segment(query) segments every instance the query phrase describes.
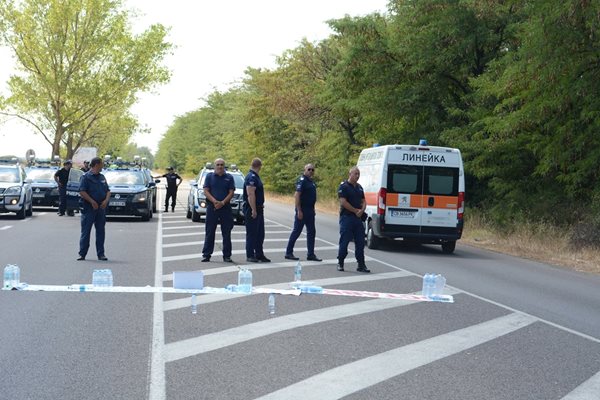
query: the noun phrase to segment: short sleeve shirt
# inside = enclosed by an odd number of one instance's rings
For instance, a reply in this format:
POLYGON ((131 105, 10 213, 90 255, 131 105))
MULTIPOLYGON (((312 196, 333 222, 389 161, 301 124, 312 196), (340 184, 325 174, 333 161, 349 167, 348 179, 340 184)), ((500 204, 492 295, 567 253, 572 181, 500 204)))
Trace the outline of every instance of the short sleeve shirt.
MULTIPOLYGON (((347 181, 343 181, 340 185, 338 189, 338 198, 344 198, 355 208, 360 209, 362 205, 362 200, 365 198, 363 189, 361 185, 357 183, 355 187, 347 181)), ((340 211, 340 215, 354 215, 354 214, 342 207, 341 207, 340 211)))
POLYGON ((264 206, 264 189, 263 184, 258 174, 254 171, 250 170, 248 174, 246 175, 244 183, 243 194, 243 199, 246 204, 248 202, 247 187, 251 186, 256 188, 255 195, 256 193, 256 206, 260 208, 264 206))
POLYGON ((69 173, 65 168, 61 168, 56 172, 54 176, 59 178, 59 181, 61 185, 66 185, 68 181, 69 173))
MULTIPOLYGON (((109 192, 109 188, 106 179, 102 173, 95 174, 90 171, 81 176, 80 180, 80 184, 79 191, 84 191, 98 203, 102 202, 106 198, 106 194, 109 192)), ((84 201, 84 204, 89 204, 88 202, 84 201)))
POLYGON ((206 175, 204 182, 203 187, 208 188, 211 194, 215 198, 220 201, 226 198, 230 190, 235 190, 235 185, 233 176, 228 173, 224 173, 223 175, 219 175, 212 172, 206 175))
POLYGON ((167 184, 167 189, 170 190, 176 190, 177 187, 176 180, 179 179, 181 180, 181 177, 177 174, 173 172, 172 172, 162 175, 162 177, 166 178, 167 184))
POLYGON ((302 210, 313 210, 317 199, 316 185, 314 181, 305 175, 301 175, 296 182, 296 187, 295 191, 300 193, 300 201, 302 210))

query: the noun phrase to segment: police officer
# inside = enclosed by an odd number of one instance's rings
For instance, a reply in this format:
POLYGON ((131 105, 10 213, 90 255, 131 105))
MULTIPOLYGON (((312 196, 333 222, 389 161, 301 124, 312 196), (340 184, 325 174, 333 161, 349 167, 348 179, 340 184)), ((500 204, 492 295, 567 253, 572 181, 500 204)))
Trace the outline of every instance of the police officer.
POLYGON ((223 238, 223 262, 233 262, 231 258, 232 251, 231 236, 231 231, 233 228, 233 216, 230 202, 235 192, 235 185, 233 176, 225 172, 225 163, 223 159, 219 158, 214 161, 215 170, 207 175, 204 181, 203 187, 205 195, 208 201, 207 205, 205 227, 205 239, 202 254, 202 262, 209 262, 214 248, 215 235, 217 224, 221 224, 221 230, 223 238))
POLYGON ((340 203, 340 216, 339 220, 340 230, 340 234, 337 271, 344 271, 344 261, 348 252, 347 250, 349 242, 354 238, 355 246, 355 256, 358 263, 357 271, 367 273, 371 271, 365 266, 364 250, 365 240, 362 220, 364 220, 366 204, 363 188, 358 183, 360 172, 358 167, 355 166, 350 169, 348 179, 340 184, 338 191, 338 196, 340 203))
POLYGON ((246 254, 248 262, 270 262, 271 260, 265 257, 263 250, 263 245, 265 233, 264 228, 264 187, 259 175, 260 170, 262 167, 262 162, 258 157, 252 160, 251 167, 245 178, 243 192, 244 210, 246 233, 246 254))
POLYGON ((175 204, 176 204, 177 190, 182 181, 182 179, 179 175, 175 173, 173 167, 167 167, 167 173, 159 177, 165 177, 167 182, 167 187, 165 203, 165 212, 168 212, 169 204, 169 199, 172 198, 171 204, 172 206, 172 212, 174 212, 175 204), (179 182, 176 181, 179 180, 179 182))
POLYGON ((64 217, 67 206, 67 195, 66 195, 69 172, 72 166, 71 160, 66 160, 63 164, 63 168, 59 169, 54 175, 54 178, 58 185, 59 197, 59 208, 58 215, 64 217))
POLYGON ((307 232, 307 260, 312 261, 323 261, 315 255, 314 248, 316 231, 315 226, 315 205, 317 197, 316 186, 313 179, 315 169, 313 164, 307 164, 304 168, 303 176, 301 175, 296 182, 295 201, 295 211, 294 226, 287 245, 285 258, 292 260, 300 260, 293 253, 294 246, 303 229, 306 224, 307 232))
POLYGON ((100 173, 103 167, 103 162, 101 158, 96 157, 91 160, 90 166, 90 170, 80 178, 80 194, 83 204, 81 215, 81 231, 79 255, 78 261, 85 260, 89 247, 92 226, 95 226, 96 246, 97 256, 99 260, 107 261, 104 247, 105 235, 106 209, 110 198, 110 193, 108 185, 104 175, 100 173))

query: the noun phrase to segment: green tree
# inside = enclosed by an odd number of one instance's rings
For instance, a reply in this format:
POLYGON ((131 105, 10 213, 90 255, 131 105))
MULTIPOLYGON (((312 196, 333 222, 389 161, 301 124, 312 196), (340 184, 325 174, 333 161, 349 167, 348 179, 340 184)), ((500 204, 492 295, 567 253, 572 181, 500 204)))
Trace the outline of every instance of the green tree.
POLYGON ((164 40, 167 32, 166 28, 159 24, 153 25, 139 35, 132 35, 129 24, 130 12, 124 9, 120 0, 36 0, 12 1, 8 0, 0 3, 0 24, 3 42, 11 48, 17 62, 18 74, 12 76, 8 82, 11 93, 6 101, 10 109, 4 112, 16 115, 31 123, 52 147, 53 154, 58 154, 62 142, 66 148, 66 156, 70 158, 80 145, 89 143, 98 132, 94 127, 117 116, 130 119, 127 110, 135 100, 135 95, 169 79, 169 71, 160 64, 172 46, 164 40))

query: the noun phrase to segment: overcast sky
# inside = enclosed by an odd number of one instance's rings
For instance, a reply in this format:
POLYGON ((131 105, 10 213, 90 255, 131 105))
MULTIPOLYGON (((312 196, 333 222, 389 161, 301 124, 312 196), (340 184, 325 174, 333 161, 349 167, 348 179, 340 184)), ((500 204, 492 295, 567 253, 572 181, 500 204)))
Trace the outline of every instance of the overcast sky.
MULTIPOLYGON (((259 0, 255 1, 241 0, 222 1, 190 0, 153 1, 143 0, 125 0, 128 8, 136 9, 140 15, 134 20, 134 30, 141 31, 153 23, 160 23, 171 28, 168 40, 176 46, 173 55, 168 57, 166 64, 172 72, 171 82, 157 88, 151 93, 143 93, 133 109, 141 124, 152 131, 148 134, 136 134, 132 140, 139 145, 148 147, 155 152, 158 148, 158 142, 176 117, 203 105, 202 99, 215 89, 225 90, 233 83, 239 81, 247 67, 274 68, 275 58, 287 49, 295 48, 303 37, 313 41, 326 38, 331 32, 324 21, 340 18, 347 14, 354 16, 386 11, 387 0, 259 0)), ((39 157, 50 157, 51 146, 25 124, 14 120, 0 124, 0 154, 14 154, 23 157, 27 149, 33 148, 39 157)), ((7 95, 6 81, 12 72, 10 51, 0 47, 0 93, 7 95)))

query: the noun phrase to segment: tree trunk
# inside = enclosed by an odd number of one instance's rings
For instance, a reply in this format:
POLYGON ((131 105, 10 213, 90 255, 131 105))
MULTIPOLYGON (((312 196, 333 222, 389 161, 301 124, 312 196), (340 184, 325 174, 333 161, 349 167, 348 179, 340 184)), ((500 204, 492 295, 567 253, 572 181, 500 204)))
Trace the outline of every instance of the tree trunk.
POLYGON ((57 123, 52 147, 52 151, 51 158, 52 158, 56 155, 60 156, 60 145, 62 137, 64 133, 64 128, 61 123, 57 123))

